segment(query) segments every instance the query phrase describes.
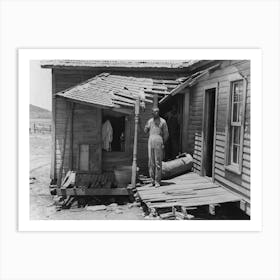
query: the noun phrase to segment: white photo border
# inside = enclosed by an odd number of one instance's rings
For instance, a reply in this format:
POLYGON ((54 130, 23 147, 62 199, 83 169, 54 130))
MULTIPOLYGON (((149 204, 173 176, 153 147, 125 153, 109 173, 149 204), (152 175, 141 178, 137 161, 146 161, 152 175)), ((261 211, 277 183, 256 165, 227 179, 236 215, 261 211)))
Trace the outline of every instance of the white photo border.
POLYGON ((18 182, 21 182, 18 186, 18 231, 25 231, 110 231, 114 232, 119 231, 154 231, 158 232, 163 231, 262 231, 262 165, 258 163, 262 161, 262 126, 262 51, 259 49, 18 49, 18 96, 19 100, 18 125, 18 151, 19 155, 18 166, 18 182), (29 156, 29 98, 25 98, 30 95, 30 60, 52 60, 54 59, 89 60, 183 60, 193 59, 224 60, 244 59, 251 61, 251 106, 251 185, 255 186, 251 189, 251 215, 250 220, 190 220, 186 221, 140 220, 40 220, 30 220, 29 185, 29 160, 27 165, 26 160, 29 156))

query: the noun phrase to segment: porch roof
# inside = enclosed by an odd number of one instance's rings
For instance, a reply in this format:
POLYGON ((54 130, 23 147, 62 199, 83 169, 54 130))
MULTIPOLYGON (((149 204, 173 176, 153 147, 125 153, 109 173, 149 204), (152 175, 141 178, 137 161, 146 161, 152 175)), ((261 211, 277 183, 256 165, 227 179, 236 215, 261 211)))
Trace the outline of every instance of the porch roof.
POLYGON ((186 81, 188 77, 184 77, 176 80, 159 80, 148 78, 142 78, 114 75, 107 73, 103 73, 90 79, 73 87, 57 93, 56 95, 69 99, 73 101, 87 103, 110 108, 126 106, 127 107, 134 107, 135 101, 138 96, 142 102, 152 103, 153 97, 154 94, 158 94, 159 100, 168 95, 186 81))
POLYGON ((57 95, 76 102, 86 103, 109 108, 130 107, 134 107, 137 97, 140 97, 141 104, 142 102, 153 103, 153 97, 156 93, 158 96, 159 103, 163 103, 169 98, 180 92, 185 88, 195 85, 200 78, 219 67, 219 63, 188 76, 170 80, 163 80, 148 78, 141 78, 128 76, 116 75, 108 73, 103 73, 92 78, 73 87, 57 93, 57 95))

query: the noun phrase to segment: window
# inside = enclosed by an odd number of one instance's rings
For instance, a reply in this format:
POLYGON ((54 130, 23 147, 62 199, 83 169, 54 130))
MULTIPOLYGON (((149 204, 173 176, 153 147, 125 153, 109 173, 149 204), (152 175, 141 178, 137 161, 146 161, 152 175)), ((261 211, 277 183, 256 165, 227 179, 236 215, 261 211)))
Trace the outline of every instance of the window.
POLYGON ((227 144, 228 142, 227 149, 227 158, 226 162, 227 164, 227 168, 238 173, 241 173, 242 159, 243 135, 244 131, 243 130, 244 125, 245 103, 245 91, 246 84, 245 80, 239 80, 231 82, 230 91, 230 97, 228 127, 227 144))

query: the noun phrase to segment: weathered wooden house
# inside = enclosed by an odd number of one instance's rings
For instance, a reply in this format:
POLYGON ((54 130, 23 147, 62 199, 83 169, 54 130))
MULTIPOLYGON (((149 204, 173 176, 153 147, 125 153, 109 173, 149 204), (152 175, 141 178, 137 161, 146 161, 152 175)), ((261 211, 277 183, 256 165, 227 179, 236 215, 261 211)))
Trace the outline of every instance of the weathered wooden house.
POLYGON ((110 172, 116 167, 122 165, 130 165, 132 161, 134 126, 134 111, 135 99, 139 96, 141 101, 140 124, 138 140, 138 152, 137 163, 142 173, 147 172, 147 136, 143 131, 143 126, 151 116, 151 109, 156 95, 163 116, 175 105, 177 110, 180 121, 179 151, 190 153, 194 160, 194 171, 203 176, 211 177, 213 181, 240 195, 241 205, 246 213, 250 215, 250 61, 238 60, 216 61, 211 60, 177 61, 58 61, 41 61, 41 67, 52 69, 52 112, 53 116, 52 137, 53 148, 52 153, 51 178, 59 183, 68 170, 75 170, 81 173, 101 174, 110 172), (111 151, 103 151, 101 135, 102 125, 105 120, 110 120, 114 133, 111 151))

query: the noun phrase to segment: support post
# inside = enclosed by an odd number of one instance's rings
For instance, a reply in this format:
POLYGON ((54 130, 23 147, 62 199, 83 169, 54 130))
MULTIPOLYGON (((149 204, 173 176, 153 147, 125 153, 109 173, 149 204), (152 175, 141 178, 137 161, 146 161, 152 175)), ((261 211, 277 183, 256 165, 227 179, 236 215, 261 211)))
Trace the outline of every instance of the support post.
POLYGON ((153 108, 158 108, 158 94, 157 93, 153 95, 153 108))
POLYGON ((132 176, 131 181, 132 187, 136 188, 136 181, 137 163, 137 147, 138 129, 139 116, 140 108, 140 100, 139 95, 136 100, 135 107, 135 120, 134 137, 133 155, 132 172, 132 176))
POLYGON ((55 96, 56 90, 55 71, 56 70, 52 69, 52 121, 51 132, 52 142, 51 161, 51 169, 50 176, 52 180, 56 180, 57 179, 56 164, 56 98, 55 96))
POLYGON ((73 125, 74 113, 75 103, 71 102, 70 125, 70 140, 69 157, 69 167, 72 172, 73 169, 73 125))
POLYGON ((187 88, 183 97, 184 98, 183 107, 183 111, 182 130, 182 152, 189 152, 188 139, 189 130, 188 132, 189 127, 190 111, 190 90, 191 89, 187 88))

